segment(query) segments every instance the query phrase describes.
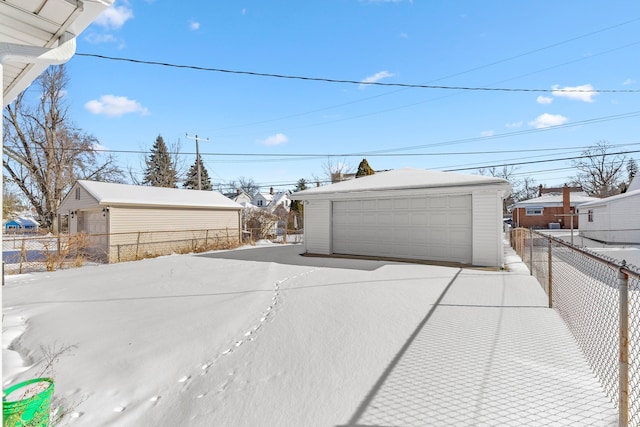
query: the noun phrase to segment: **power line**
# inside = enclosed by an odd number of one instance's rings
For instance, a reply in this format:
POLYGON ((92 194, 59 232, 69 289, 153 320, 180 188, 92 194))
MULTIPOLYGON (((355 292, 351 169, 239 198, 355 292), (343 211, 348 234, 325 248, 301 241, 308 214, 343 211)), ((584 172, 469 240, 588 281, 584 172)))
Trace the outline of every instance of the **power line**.
POLYGON ((337 79, 291 75, 235 70, 188 65, 176 64, 164 62, 133 59, 132 58, 114 57, 96 54, 76 53, 77 56, 91 57, 108 60, 128 62, 147 65, 154 65, 175 68, 188 69, 200 71, 214 72, 275 78, 284 79, 346 84, 410 88, 452 90, 471 91, 514 92, 526 92, 545 93, 549 92, 576 93, 639 93, 640 89, 553 89, 517 88, 481 87, 455 86, 433 85, 401 83, 375 82, 369 82, 344 79, 337 79))
MULTIPOLYGON (((632 23, 639 21, 640 17, 629 20, 558 42, 485 64, 478 66, 469 69, 430 80, 428 83, 432 83, 467 74, 496 65, 504 63, 568 43, 632 23)), ((228 129, 251 126, 261 124, 293 118, 344 106, 358 103, 400 92, 407 89, 400 89, 393 91, 331 106, 323 107, 313 110, 255 122, 237 125, 226 126, 212 130, 215 132, 228 129)), ((601 52, 560 64, 529 73, 513 78, 496 82, 496 84, 501 83, 569 64, 586 60, 640 43, 636 42, 620 47, 601 52)), ((412 106, 417 105, 428 101, 409 105, 412 106)))

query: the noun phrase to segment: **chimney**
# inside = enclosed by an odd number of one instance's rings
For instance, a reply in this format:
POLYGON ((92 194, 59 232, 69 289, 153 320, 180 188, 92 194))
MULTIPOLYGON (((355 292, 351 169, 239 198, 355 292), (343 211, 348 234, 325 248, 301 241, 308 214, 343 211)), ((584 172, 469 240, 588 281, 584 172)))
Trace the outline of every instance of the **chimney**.
POLYGON ((239 189, 237 189, 237 195, 240 195, 241 194, 241 190, 239 189))
POLYGON ((270 187, 270 193, 268 194, 273 195, 274 194, 274 190, 273 187, 270 187))
POLYGON ((539 197, 542 196, 542 191, 543 187, 541 183, 539 186, 539 193, 538 195, 539 197))
POLYGON ((320 187, 320 182, 318 181, 316 181, 316 187, 320 187))

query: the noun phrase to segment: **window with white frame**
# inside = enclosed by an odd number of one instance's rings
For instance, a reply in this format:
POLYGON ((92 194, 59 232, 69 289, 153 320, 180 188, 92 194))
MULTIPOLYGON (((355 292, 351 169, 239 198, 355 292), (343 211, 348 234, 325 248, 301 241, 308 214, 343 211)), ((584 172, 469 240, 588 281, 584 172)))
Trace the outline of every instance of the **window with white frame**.
POLYGON ((541 207, 527 207, 525 211, 525 215, 528 216, 542 216, 543 214, 543 208, 541 207))

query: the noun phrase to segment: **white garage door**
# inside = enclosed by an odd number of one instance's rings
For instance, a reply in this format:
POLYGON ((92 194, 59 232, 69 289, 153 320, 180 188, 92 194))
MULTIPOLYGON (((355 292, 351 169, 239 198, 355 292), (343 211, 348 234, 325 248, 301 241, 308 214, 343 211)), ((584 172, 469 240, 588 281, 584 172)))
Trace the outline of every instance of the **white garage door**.
POLYGON ((334 201, 332 229, 333 234, 333 253, 344 254, 378 256, 471 263, 472 257, 471 195, 454 196, 369 200, 334 201))

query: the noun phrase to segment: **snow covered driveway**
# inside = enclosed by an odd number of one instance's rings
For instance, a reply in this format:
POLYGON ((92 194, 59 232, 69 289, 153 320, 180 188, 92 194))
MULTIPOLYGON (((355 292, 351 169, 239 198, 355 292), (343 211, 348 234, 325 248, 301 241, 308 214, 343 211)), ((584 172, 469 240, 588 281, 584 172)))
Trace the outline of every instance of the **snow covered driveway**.
POLYGON ((181 255, 127 263, 10 277, 3 291, 3 386, 35 376, 44 346, 77 345, 71 353, 61 357, 55 368, 56 393, 72 401, 84 401, 75 408, 70 426, 283 426, 532 425, 615 424, 616 415, 559 317, 545 306, 546 298, 536 280, 522 273, 463 270, 446 267, 359 260, 299 257, 302 247, 291 245, 262 247, 195 255, 181 255), (27 365, 20 367, 18 353, 27 365))

